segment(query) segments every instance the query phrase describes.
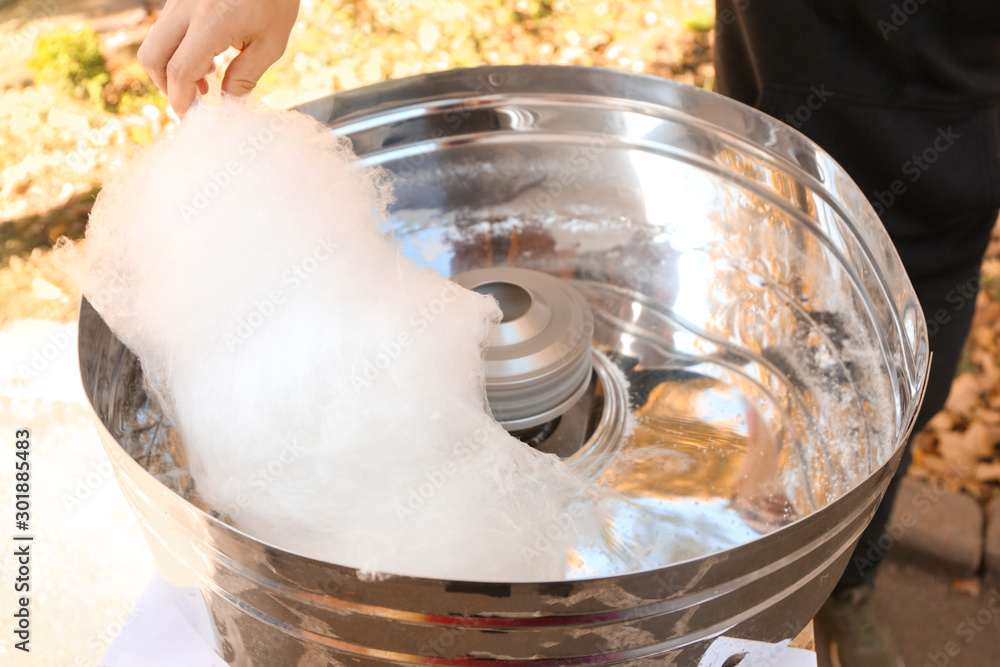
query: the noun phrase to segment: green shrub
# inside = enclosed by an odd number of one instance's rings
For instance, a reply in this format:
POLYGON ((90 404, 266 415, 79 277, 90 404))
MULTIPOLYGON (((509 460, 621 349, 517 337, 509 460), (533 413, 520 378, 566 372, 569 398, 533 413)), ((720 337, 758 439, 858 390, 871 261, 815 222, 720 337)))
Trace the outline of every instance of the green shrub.
POLYGON ((688 30, 694 32, 707 32, 713 28, 715 20, 713 16, 704 12, 698 11, 693 14, 684 20, 684 27, 688 30))
POLYGON ((101 50, 97 33, 91 27, 72 31, 62 27, 42 35, 38 38, 28 63, 36 82, 54 84, 77 98, 88 99, 104 108, 102 92, 111 79, 101 50))

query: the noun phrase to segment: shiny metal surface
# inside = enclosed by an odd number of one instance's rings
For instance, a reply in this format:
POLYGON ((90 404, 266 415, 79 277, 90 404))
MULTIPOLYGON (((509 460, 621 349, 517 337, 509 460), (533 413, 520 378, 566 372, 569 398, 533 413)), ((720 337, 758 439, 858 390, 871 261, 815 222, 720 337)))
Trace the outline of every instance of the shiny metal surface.
MULTIPOLYGON (((531 268, 572 281, 595 313, 593 346, 628 390, 632 437, 608 437, 609 457, 579 455, 602 482, 676 521, 674 551, 645 554, 634 574, 540 583, 482 583, 395 577, 364 581, 351 569, 306 559, 250 538, 203 509, 185 471, 183 449, 144 390, 138 364, 86 302, 80 316, 80 370, 122 489, 138 513, 161 571, 174 584, 177 602, 214 649, 233 665, 517 664, 548 665, 592 664, 697 665, 711 639, 724 635, 776 642, 794 636, 829 593, 892 475, 919 404, 928 362, 926 329, 918 304, 888 237, 857 187, 827 155, 788 127, 732 101, 670 81, 589 68, 514 67, 454 71, 389 82, 332 96, 301 108, 351 140, 362 159, 394 174, 396 197, 388 224, 409 256, 447 275, 493 266, 531 268), (699 529, 722 518, 746 534, 747 542, 709 554, 699 529)), ((582 405, 579 420, 606 412, 582 405)))
POLYGON ((496 298, 503 313, 502 321, 491 326, 484 356, 487 398, 494 418, 509 431, 518 431, 550 422, 564 413, 581 398, 590 383, 592 354, 593 316, 587 303, 568 283, 545 273, 507 266, 478 269, 452 276, 453 280, 464 287, 496 298))

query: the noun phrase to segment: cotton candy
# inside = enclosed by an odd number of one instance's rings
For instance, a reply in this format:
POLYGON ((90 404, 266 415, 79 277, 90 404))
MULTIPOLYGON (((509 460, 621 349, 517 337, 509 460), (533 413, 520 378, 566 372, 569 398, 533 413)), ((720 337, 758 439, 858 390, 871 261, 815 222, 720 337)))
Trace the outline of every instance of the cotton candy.
POLYGON ((552 580, 567 576, 573 550, 599 535, 594 486, 551 455, 539 453, 505 433, 485 408, 482 352, 489 326, 502 316, 496 302, 408 261, 381 229, 391 190, 384 172, 359 166, 348 143, 303 114, 252 109, 235 100, 193 108, 170 138, 155 144, 117 171, 98 196, 83 244, 61 243, 58 256, 117 336, 138 355, 148 385, 180 432, 198 493, 211 509, 250 536, 284 549, 367 572, 492 581, 552 580))

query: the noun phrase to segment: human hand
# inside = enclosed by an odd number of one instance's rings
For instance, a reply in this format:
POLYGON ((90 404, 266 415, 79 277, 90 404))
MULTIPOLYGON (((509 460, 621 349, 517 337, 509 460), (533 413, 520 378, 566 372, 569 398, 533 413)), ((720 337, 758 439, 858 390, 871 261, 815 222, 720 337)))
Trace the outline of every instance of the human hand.
POLYGON ((214 70, 213 58, 231 46, 240 51, 225 72, 221 91, 238 96, 249 93, 266 70, 283 54, 298 11, 299 0, 169 0, 138 52, 138 59, 159 89, 167 95, 176 114, 182 115, 187 111, 198 93, 205 94, 208 90, 206 76, 214 70))

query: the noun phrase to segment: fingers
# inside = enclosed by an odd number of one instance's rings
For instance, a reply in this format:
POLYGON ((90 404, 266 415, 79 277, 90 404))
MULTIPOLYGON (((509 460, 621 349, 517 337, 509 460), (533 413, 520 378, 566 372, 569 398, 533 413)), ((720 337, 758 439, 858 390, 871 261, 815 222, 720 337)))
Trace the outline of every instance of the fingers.
POLYGON ((166 69, 168 63, 183 39, 188 29, 188 20, 182 12, 170 10, 177 5, 169 2, 163 12, 154 25, 138 50, 137 57, 140 63, 148 73, 159 90, 166 94, 168 85, 166 69))
POLYGON ((192 27, 186 34, 167 64, 166 68, 167 86, 167 93, 171 106, 178 115, 183 115, 188 109, 201 89, 208 90, 204 77, 211 72, 214 66, 214 57, 227 49, 229 40, 217 33, 213 35, 197 30, 192 27))
POLYGON ((226 70, 222 86, 222 91, 235 96, 243 96, 252 91, 260 78, 270 66, 280 58, 284 50, 283 46, 279 43, 271 41, 255 41, 248 44, 229 65, 226 70))
POLYGON ((223 91, 236 96, 243 96, 250 92, 263 74, 282 54, 297 15, 298 0, 170 0, 139 51, 139 59, 159 89, 166 94, 175 112, 183 116, 199 92, 204 95, 208 89, 206 77, 214 68, 213 58, 232 45, 242 51, 229 67, 223 82, 223 91))

